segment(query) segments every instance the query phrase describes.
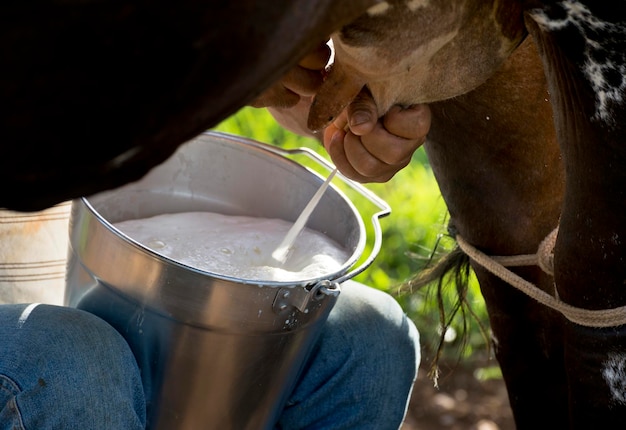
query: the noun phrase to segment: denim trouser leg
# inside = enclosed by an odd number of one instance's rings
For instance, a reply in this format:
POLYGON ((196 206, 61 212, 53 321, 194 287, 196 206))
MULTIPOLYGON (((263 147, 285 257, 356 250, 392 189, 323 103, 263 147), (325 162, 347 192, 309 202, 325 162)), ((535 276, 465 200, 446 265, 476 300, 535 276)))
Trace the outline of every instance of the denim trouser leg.
POLYGON ((403 421, 420 360, 419 335, 412 321, 408 319, 396 301, 387 294, 354 282, 347 282, 342 285, 342 290, 300 379, 282 415, 277 428, 285 430, 323 429, 342 430, 397 430, 403 421))
MULTIPOLYGON (((99 318, 80 310, 46 305, 0 305, 0 429, 54 430, 59 429, 132 430, 145 428, 145 405, 138 368, 128 346, 115 330, 99 318)), ((418 333, 413 324, 389 295, 353 282, 342 284, 342 291, 281 417, 278 428, 296 430, 314 429, 337 430, 350 429, 397 430, 402 422, 420 359, 418 333)))
POLYGON ((59 429, 68 430, 79 429, 126 430, 143 429, 145 425, 145 405, 139 373, 129 348, 119 334, 107 324, 90 314, 74 309, 48 305, 0 305, 0 429, 23 429, 30 430, 59 429))

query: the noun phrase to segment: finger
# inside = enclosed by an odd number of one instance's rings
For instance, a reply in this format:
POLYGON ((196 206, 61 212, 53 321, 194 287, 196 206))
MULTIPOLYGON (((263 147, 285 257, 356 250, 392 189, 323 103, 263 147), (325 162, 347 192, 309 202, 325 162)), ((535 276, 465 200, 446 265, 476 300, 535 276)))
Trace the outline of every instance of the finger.
POLYGON ((284 87, 281 83, 278 83, 263 92, 257 99, 248 104, 251 106, 257 108, 267 107, 288 108, 295 106, 300 101, 300 96, 292 91, 284 87))
POLYGON ((404 159, 397 163, 390 164, 373 155, 363 143, 360 137, 348 132, 344 139, 344 146, 345 156, 347 161, 355 172, 359 175, 359 182, 383 182, 389 180, 398 171, 410 162, 410 157, 404 159))
POLYGON ((404 164, 393 166, 387 164, 375 158, 360 144, 359 137, 349 132, 346 133, 343 129, 331 125, 325 129, 323 142, 326 149, 334 164, 344 176, 361 183, 378 182, 385 182, 392 178, 397 172, 408 164, 410 158, 404 164))
POLYGON ((371 94, 365 87, 347 107, 350 129, 350 131, 356 135, 361 136, 365 135, 371 132, 378 120, 378 116, 377 107, 371 94))
POLYGON ((344 109, 359 93, 363 87, 364 83, 361 77, 344 69, 340 64, 335 63, 314 98, 309 115, 308 122, 308 128, 312 130, 320 130, 326 128, 344 109))
POLYGON ((301 97, 299 102, 292 107, 286 108, 268 107, 267 110, 282 127, 299 135, 313 137, 317 139, 321 139, 320 134, 314 134, 306 127, 306 123, 308 116, 308 112, 310 108, 311 98, 309 97, 301 97))
POLYGON ((418 104, 405 108, 395 105, 385 115, 383 119, 384 127, 393 135, 409 139, 418 139, 425 138, 429 131, 431 120, 431 111, 427 104, 418 104))
POLYGON ((323 144, 333 163, 343 175, 351 179, 358 180, 359 175, 350 164, 346 157, 344 149, 344 138, 346 134, 343 129, 335 127, 333 123, 324 130, 323 144))
POLYGON ((301 67, 295 67, 290 70, 281 80, 282 85, 287 89, 301 96, 309 97, 314 95, 323 82, 323 74, 319 71, 308 70, 301 67))
POLYGON ((363 147, 371 156, 385 164, 393 166, 405 164, 410 160, 413 154, 425 141, 426 137, 422 136, 412 139, 408 139, 391 134, 379 121, 369 134, 362 136, 360 140, 363 147))
POLYGON ((343 110, 337 117, 333 122, 332 124, 337 128, 346 131, 348 130, 348 121, 347 110, 343 110))
POLYGON ((299 62, 299 66, 306 69, 313 70, 324 70, 330 58, 331 50, 329 46, 325 43, 320 45, 308 54, 299 62))

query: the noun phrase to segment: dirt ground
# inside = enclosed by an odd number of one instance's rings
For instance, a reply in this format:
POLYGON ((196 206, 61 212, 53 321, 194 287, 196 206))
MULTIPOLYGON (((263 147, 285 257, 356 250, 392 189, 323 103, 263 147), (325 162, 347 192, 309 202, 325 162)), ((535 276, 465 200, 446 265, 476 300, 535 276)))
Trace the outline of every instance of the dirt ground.
MULTIPOLYGON (((423 363, 414 387, 411 401, 405 422, 400 430, 515 430, 512 416, 504 383, 501 379, 490 379, 482 381, 475 377, 477 370, 485 366, 485 363, 441 365, 441 369, 438 389, 433 386, 433 382, 428 378, 428 363, 423 363)), ((491 366, 497 365, 492 362, 487 363, 491 366)))

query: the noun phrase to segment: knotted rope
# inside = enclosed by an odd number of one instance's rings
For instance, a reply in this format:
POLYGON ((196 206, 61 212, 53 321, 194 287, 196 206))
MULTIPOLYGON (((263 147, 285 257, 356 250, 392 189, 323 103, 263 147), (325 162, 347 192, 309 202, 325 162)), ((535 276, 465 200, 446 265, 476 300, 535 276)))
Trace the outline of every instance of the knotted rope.
POLYGON ((542 304, 562 313, 568 320, 580 325, 590 327, 613 327, 626 324, 626 306, 611 309, 599 310, 593 310, 578 308, 567 304, 559 300, 558 295, 555 297, 538 288, 533 284, 525 280, 505 267, 537 265, 545 272, 550 275, 554 275, 553 262, 553 252, 558 231, 558 226, 541 243, 536 254, 529 254, 514 256, 488 256, 483 253, 465 241, 460 235, 456 236, 457 243, 463 252, 473 260, 491 273, 542 304))

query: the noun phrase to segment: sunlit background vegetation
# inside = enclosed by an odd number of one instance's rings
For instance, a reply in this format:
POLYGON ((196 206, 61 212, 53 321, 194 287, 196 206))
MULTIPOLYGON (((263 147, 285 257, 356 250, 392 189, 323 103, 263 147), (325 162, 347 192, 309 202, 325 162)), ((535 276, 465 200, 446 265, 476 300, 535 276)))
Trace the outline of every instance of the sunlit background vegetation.
MULTIPOLYGON (((383 233, 382 248, 377 257, 367 270, 355 277, 358 281, 392 294, 415 323, 421 334, 423 349, 423 362, 430 361, 441 335, 440 310, 431 287, 413 291, 401 288, 405 282, 425 267, 433 254, 445 253, 455 245, 446 235, 447 211, 424 151, 420 149, 415 154, 411 164, 385 184, 369 184, 365 186, 388 203, 391 208, 391 215, 380 220, 383 233)), ((285 148, 309 147, 328 159, 319 141, 293 134, 280 127, 266 110, 246 107, 217 126, 215 130, 234 134, 285 148)), ((462 315, 458 315, 452 322, 452 329, 446 333, 447 342, 443 353, 446 358, 461 361, 485 355, 488 350, 486 340, 477 323, 468 320, 466 343, 461 340, 465 325, 462 315)), ((477 283, 473 280, 467 296, 473 310, 483 325, 488 326, 487 314, 477 283)), ((452 309, 458 298, 453 287, 449 287, 443 297, 446 309, 452 309)))

